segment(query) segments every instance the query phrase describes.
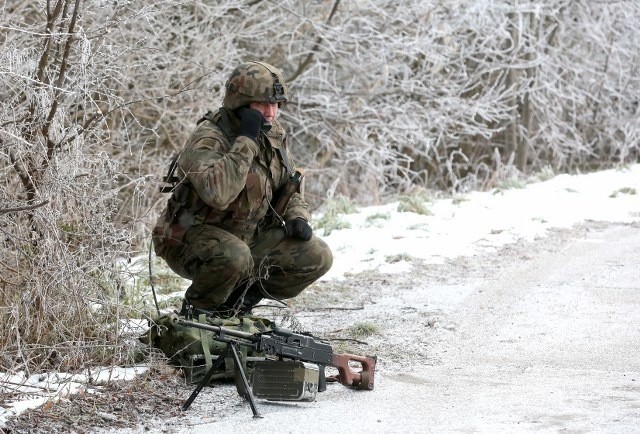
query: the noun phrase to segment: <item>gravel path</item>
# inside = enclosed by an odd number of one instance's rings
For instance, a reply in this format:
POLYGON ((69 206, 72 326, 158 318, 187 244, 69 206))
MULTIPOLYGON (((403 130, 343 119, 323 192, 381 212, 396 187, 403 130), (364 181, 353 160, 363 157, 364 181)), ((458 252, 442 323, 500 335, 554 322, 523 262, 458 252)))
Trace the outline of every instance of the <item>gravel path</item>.
POLYGON ((559 230, 536 242, 509 246, 493 254, 462 258, 440 265, 416 265, 411 273, 388 275, 369 273, 338 282, 323 282, 316 285, 290 308, 302 327, 324 337, 340 337, 365 328, 369 331, 364 344, 346 343, 349 352, 379 356, 374 392, 353 391, 334 383, 312 403, 257 403, 263 418, 252 419, 249 406, 238 397, 231 383, 205 389, 186 413, 175 413, 175 403, 187 397, 193 388, 172 380, 163 392, 165 398, 150 413, 140 412, 127 424, 130 428, 104 422, 73 428, 76 432, 129 433, 201 433, 248 429, 255 432, 302 433, 343 432, 516 432, 520 431, 640 433, 640 243, 640 225, 618 225, 593 222, 568 230, 559 230))

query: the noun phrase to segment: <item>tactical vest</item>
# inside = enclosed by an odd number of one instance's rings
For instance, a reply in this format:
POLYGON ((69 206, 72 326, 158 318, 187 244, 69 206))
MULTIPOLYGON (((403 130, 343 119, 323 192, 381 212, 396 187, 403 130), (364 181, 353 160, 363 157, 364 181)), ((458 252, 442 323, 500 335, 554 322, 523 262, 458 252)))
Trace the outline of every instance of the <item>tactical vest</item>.
MULTIPOLYGON (((253 236, 263 216, 254 219, 250 218, 249 211, 241 207, 242 200, 240 196, 235 200, 224 210, 212 209, 201 199, 192 185, 185 179, 181 179, 175 175, 179 153, 173 160, 164 179, 170 185, 160 190, 172 193, 164 213, 154 231, 154 243, 162 243, 167 246, 172 246, 181 244, 184 235, 191 226, 205 223, 215 225, 225 229, 242 239, 247 240, 253 236)), ((255 206, 268 206, 268 202, 273 195, 270 183, 265 187, 269 190, 263 195, 258 174, 254 172, 249 172, 245 186, 246 193, 248 200, 253 200, 255 206), (264 201, 266 196, 267 204, 257 204, 264 201)), ((214 123, 222 132, 231 146, 237 136, 231 127, 231 120, 227 111, 223 108, 214 113, 209 111, 197 124, 207 121, 214 123)), ((288 173, 292 173, 284 147, 275 148, 281 165, 288 173)))

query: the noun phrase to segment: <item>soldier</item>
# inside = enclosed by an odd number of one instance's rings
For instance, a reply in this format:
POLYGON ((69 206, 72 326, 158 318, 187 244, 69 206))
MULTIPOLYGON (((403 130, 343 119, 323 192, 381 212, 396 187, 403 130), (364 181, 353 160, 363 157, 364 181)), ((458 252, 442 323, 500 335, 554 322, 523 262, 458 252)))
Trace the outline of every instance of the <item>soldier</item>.
POLYGON ((294 297, 329 270, 333 259, 331 251, 326 243, 314 235, 309 224, 310 214, 301 188, 292 195, 282 216, 273 211, 272 199, 282 191, 296 168, 289 153, 287 136, 277 117, 279 108, 289 99, 287 86, 281 72, 273 66, 263 62, 251 61, 235 67, 228 80, 222 107, 214 112, 208 112, 198 123, 183 149, 172 163, 168 177, 176 182, 172 195, 153 232, 155 251, 179 275, 193 281, 186 291, 181 314, 191 311, 212 312, 219 316, 250 313, 252 307, 264 298, 282 300, 294 297))

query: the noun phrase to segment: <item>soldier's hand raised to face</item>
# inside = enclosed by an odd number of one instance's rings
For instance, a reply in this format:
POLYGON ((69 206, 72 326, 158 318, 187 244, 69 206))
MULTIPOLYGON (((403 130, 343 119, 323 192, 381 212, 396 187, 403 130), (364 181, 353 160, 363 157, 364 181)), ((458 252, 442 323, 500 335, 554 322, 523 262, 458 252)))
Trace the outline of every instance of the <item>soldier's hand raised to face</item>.
POLYGON ((237 109, 236 113, 240 120, 240 128, 239 135, 248 137, 257 142, 257 140, 259 133, 263 124, 266 120, 260 112, 254 109, 244 106, 237 109))

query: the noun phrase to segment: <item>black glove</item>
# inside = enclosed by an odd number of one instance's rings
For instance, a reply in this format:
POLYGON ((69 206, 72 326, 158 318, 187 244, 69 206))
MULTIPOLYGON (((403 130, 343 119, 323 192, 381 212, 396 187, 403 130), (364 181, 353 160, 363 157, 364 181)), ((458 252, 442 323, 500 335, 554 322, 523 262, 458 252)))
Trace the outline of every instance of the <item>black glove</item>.
POLYGON ((287 236, 294 237, 306 241, 310 240, 312 236, 312 229, 308 223, 308 222, 299 217, 294 219, 286 221, 285 225, 287 232, 287 236))
POLYGON ((236 109, 236 113, 240 120, 240 129, 238 135, 245 136, 257 141, 258 135, 264 122, 266 121, 262 114, 258 111, 245 106, 236 109))

